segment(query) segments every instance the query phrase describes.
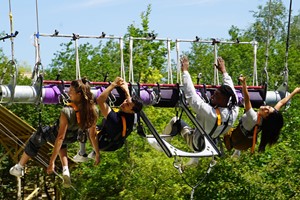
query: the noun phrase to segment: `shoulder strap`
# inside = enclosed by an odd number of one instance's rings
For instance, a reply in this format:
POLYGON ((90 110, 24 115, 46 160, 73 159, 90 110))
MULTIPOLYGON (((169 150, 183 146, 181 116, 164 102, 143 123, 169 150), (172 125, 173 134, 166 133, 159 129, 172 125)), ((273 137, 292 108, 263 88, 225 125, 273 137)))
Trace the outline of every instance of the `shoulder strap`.
POLYGON ((121 116, 123 128, 122 131, 122 137, 125 137, 126 135, 126 129, 127 131, 126 122, 125 116, 121 116))
POLYGON ((221 116, 219 108, 214 109, 216 110, 217 116, 217 126, 220 126, 221 124, 221 116))
POLYGON ((257 135, 258 127, 260 123, 260 116, 258 112, 257 113, 257 121, 254 129, 253 136, 252 144, 251 153, 254 153, 255 149, 256 142, 257 138, 257 135))
POLYGON ((209 134, 211 136, 215 131, 217 127, 221 125, 221 116, 219 108, 217 108, 219 107, 215 108, 217 116, 217 118, 215 124, 213 128, 209 134))
MULTIPOLYGON (((215 131, 218 126, 222 125, 222 123, 220 111, 218 107, 216 108, 215 109, 217 114, 217 118, 214 126, 209 135, 211 136, 215 131)), ((230 120, 230 114, 227 120, 224 124, 224 126, 222 130, 219 135, 221 135, 226 128, 227 128, 229 120, 230 120)))
POLYGON ((76 114, 77 123, 80 124, 80 114, 78 108, 74 103, 70 102, 68 103, 66 103, 66 105, 72 107, 74 110, 76 114))

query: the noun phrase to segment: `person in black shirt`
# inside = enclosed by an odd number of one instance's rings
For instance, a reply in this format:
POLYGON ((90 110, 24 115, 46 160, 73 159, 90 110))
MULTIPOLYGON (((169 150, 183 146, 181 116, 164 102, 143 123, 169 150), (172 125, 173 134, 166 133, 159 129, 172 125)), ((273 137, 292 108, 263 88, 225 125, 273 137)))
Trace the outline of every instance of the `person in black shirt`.
POLYGON ((99 105, 100 111, 104 118, 101 125, 97 127, 99 131, 98 134, 90 133, 89 137, 91 138, 96 137, 96 141, 99 143, 96 145, 96 149, 87 156, 85 152, 85 143, 81 143, 79 152, 74 158, 74 162, 83 162, 87 160, 87 157, 95 159, 95 163, 100 163, 100 155, 99 151, 114 151, 122 147, 127 137, 133 130, 134 118, 135 113, 137 113, 142 110, 143 105, 142 101, 139 97, 135 96, 131 97, 129 92, 128 83, 118 76, 101 94, 97 99, 97 104, 99 105), (119 111, 115 111, 107 104, 107 100, 110 94, 113 89, 118 87, 123 91, 123 95, 125 99, 119 107, 119 111))

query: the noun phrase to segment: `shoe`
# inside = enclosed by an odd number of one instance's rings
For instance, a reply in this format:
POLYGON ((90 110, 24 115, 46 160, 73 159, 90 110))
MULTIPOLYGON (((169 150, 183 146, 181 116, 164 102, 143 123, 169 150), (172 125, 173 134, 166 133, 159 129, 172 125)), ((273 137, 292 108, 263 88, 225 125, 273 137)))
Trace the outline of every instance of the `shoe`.
POLYGON ((78 163, 79 162, 87 162, 88 160, 87 154, 81 155, 79 155, 79 151, 73 158, 74 161, 78 163))
POLYGON ((156 138, 147 138, 148 143, 154 148, 159 151, 163 152, 163 150, 160 145, 157 141, 156 138))
POLYGON ((10 174, 17 177, 21 177, 24 176, 24 169, 22 166, 21 168, 19 164, 14 165, 16 166, 11 167, 9 173, 10 171, 10 174))
POLYGON ((191 158, 190 159, 185 165, 186 166, 197 166, 199 162, 199 158, 195 157, 191 158))
POLYGON ((231 157, 234 158, 238 159, 240 157, 241 153, 241 151, 239 150, 235 150, 231 157))
POLYGON ((89 153, 87 157, 91 159, 95 159, 96 154, 93 150, 91 153, 89 153))
POLYGON ((178 118, 177 117, 173 117, 168 123, 165 127, 162 133, 162 134, 169 135, 171 133, 173 125, 177 120, 178 118))
POLYGON ((70 175, 69 171, 65 170, 63 173, 63 185, 65 188, 69 188, 71 186, 71 182, 70 175))

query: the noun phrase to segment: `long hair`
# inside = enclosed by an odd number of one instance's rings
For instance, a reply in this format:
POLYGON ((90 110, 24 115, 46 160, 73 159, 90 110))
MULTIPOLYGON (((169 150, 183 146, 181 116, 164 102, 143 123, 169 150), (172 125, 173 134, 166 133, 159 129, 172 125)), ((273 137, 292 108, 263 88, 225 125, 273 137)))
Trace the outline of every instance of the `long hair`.
POLYGON ((137 113, 141 111, 143 107, 143 102, 141 98, 135 95, 131 97, 133 98, 131 99, 134 104, 133 108, 131 109, 136 113, 137 113))
POLYGON ((71 86, 73 86, 76 92, 80 92, 81 94, 81 98, 79 106, 80 120, 79 127, 84 130, 87 129, 96 124, 97 120, 97 114, 96 107, 94 103, 93 93, 91 92, 89 84, 86 78, 81 79, 83 80, 75 80, 71 82, 71 86))
POLYGON ((269 116, 265 119, 263 119, 262 126, 262 131, 260 143, 259 147, 259 151, 261 152, 265 151, 265 147, 269 144, 271 146, 277 142, 279 138, 280 132, 284 122, 282 114, 276 110, 275 111, 275 112, 269 114, 269 116))

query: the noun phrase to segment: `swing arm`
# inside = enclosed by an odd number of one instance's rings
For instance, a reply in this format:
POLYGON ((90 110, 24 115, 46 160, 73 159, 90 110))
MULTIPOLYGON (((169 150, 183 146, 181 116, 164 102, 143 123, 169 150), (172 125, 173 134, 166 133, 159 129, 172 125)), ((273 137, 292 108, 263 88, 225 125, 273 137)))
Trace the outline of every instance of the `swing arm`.
POLYGON ((168 157, 172 157, 172 154, 168 147, 166 146, 164 141, 163 140, 159 135, 159 134, 156 130, 153 125, 148 118, 145 113, 141 110, 140 112, 140 116, 143 120, 155 138, 165 153, 168 157))
POLYGON ((191 111, 189 109, 186 103, 185 102, 184 95, 182 91, 183 90, 178 90, 180 91, 179 96, 180 101, 179 105, 184 111, 188 117, 194 125, 198 131, 200 131, 207 140, 212 146, 215 151, 217 152, 218 156, 222 155, 220 151, 212 139, 204 130, 199 123, 195 118, 191 111))

